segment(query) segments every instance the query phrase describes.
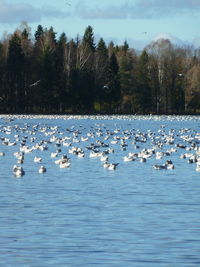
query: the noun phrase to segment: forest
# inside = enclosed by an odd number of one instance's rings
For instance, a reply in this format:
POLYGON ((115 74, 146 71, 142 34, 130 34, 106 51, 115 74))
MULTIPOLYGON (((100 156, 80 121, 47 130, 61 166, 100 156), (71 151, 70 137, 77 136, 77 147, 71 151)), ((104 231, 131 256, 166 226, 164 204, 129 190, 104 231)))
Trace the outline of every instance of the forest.
POLYGON ((88 26, 82 36, 70 40, 64 32, 58 37, 52 26, 48 29, 39 24, 33 36, 27 23, 23 22, 12 34, 4 34, 0 42, 0 113, 27 114, 200 114, 200 50, 192 47, 179 47, 174 45, 168 40, 161 39, 147 45, 143 51, 137 51, 129 46, 126 39, 122 45, 115 45, 112 41, 107 44, 102 37, 95 44, 94 32, 92 26, 88 26))

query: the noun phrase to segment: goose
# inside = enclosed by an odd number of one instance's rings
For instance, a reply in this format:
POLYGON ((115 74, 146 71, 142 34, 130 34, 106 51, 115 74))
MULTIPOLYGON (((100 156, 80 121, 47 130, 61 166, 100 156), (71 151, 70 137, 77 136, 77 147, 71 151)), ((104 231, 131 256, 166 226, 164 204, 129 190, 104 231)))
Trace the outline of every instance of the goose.
POLYGON ((134 159, 136 158, 132 155, 127 155, 129 156, 124 156, 124 158, 123 158, 125 162, 128 162, 136 160, 134 159))
POLYGON ((140 160, 141 164, 142 163, 147 161, 145 157, 141 157, 140 160))
POLYGON ((58 152, 52 152, 51 154, 51 158, 54 158, 58 156, 58 152))
POLYGON ((62 164, 68 162, 69 162, 70 158, 69 158, 65 155, 64 154, 61 158, 55 161, 55 164, 62 164))
POLYGON ((85 153, 82 151, 78 151, 77 153, 77 157, 81 158, 85 157, 85 153))
POLYGON ((165 164, 168 170, 169 169, 174 169, 175 168, 174 165, 171 160, 167 160, 165 164))
POLYGON ((46 167, 44 166, 40 166, 39 170, 37 171, 40 173, 45 173, 46 171, 46 167))
POLYGON ((70 167, 71 163, 68 161, 64 161, 66 162, 62 162, 59 164, 60 168, 66 168, 70 167))
POLYGON ((200 172, 200 164, 199 162, 196 166, 196 171, 200 172))
POLYGON ((34 160, 35 163, 39 163, 43 160, 42 159, 41 157, 36 157, 35 155, 34 160))
POLYGON ((99 158, 101 159, 99 160, 104 162, 108 160, 108 156, 104 155, 103 155, 99 158))
POLYGON ((104 161, 103 167, 108 169, 109 170, 115 170, 116 168, 119 164, 120 163, 109 163, 106 161, 105 163, 104 161))
POLYGON ((156 164, 157 165, 153 165, 153 168, 157 170, 160 170, 167 169, 167 166, 164 164, 160 165, 156 164))
POLYGON ((13 168, 13 173, 17 178, 18 176, 18 178, 23 176, 24 174, 25 176, 25 173, 22 167, 20 166, 14 165, 13 168))
POLYGON ((106 168, 109 170, 115 170, 118 165, 118 163, 110 163, 108 167, 106 168))

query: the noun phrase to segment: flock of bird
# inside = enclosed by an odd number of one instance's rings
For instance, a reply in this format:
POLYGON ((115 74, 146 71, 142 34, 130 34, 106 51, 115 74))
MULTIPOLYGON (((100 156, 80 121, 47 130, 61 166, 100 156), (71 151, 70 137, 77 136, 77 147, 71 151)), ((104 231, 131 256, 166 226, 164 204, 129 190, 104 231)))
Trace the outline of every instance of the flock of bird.
POLYGON ((39 124, 21 123, 16 124, 15 121, 0 124, 0 157, 4 157, 8 153, 10 153, 10 147, 14 147, 16 151, 12 153, 16 162, 12 168, 13 175, 18 178, 25 175, 25 170, 23 166, 27 154, 34 153, 33 164, 38 164, 38 173, 42 174, 48 171, 47 166, 43 163, 47 154, 51 158, 53 162, 61 168, 71 168, 73 164, 72 159, 75 155, 78 158, 99 158, 102 167, 108 170, 116 170, 122 162, 128 162, 139 161, 143 163, 153 158, 157 163, 151 166, 156 170, 164 170, 173 169, 176 167, 170 158, 170 156, 177 154, 180 159, 188 162, 188 164, 194 164, 196 172, 200 172, 200 133, 194 130, 187 128, 182 128, 178 130, 172 129, 168 129, 162 124, 157 131, 148 130, 144 131, 132 128, 124 130, 120 128, 110 129, 104 123, 100 124, 96 123, 88 129, 81 125, 63 129, 58 126, 51 126, 39 124), (120 151, 124 151, 120 162, 111 162, 112 155, 120 151), (45 155, 42 151, 46 151, 45 155))

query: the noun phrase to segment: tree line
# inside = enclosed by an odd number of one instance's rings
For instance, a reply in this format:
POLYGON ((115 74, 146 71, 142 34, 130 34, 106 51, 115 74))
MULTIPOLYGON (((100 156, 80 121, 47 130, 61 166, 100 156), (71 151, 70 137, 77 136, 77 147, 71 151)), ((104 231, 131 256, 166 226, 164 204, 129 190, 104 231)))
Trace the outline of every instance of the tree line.
POLYGON ((93 29, 90 25, 86 28, 82 38, 69 39, 64 32, 58 37, 52 26, 48 29, 38 25, 33 37, 27 23, 23 23, 13 34, 4 36, 0 42, 0 113, 63 113, 76 114, 115 113, 120 114, 124 113, 133 114, 173 114, 200 113, 200 49, 194 49, 190 47, 175 47, 169 40, 159 40, 151 43, 142 51, 138 52, 129 46, 126 40, 122 45, 115 45, 112 41, 107 45, 102 37, 95 45, 93 29))

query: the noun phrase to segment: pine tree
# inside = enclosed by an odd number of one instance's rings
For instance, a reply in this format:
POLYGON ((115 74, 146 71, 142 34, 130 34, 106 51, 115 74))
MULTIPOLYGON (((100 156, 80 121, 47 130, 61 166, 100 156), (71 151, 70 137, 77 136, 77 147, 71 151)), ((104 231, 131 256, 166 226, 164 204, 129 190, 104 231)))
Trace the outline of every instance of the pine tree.
POLYGON ((35 38, 36 43, 34 44, 38 45, 36 44, 40 42, 42 37, 44 33, 44 30, 42 26, 40 25, 38 25, 37 29, 34 35, 35 37, 35 38))
POLYGON ((95 97, 96 111, 101 112, 102 110, 104 99, 106 94, 105 93, 107 87, 108 81, 109 65, 108 50, 104 41, 103 38, 100 38, 100 39, 97 46, 95 58, 95 97))
POLYGON ((95 47, 94 43, 93 30, 91 26, 88 26, 85 31, 82 41, 78 46, 77 51, 77 65, 76 70, 73 71, 73 75, 77 80, 75 88, 75 94, 77 101, 76 105, 80 107, 83 110, 88 112, 89 111, 93 110, 94 98, 94 89, 95 85, 94 70, 94 59, 95 47))
POLYGON ((119 107, 119 101, 121 97, 120 83, 119 76, 119 67, 115 53, 113 53, 109 59, 108 81, 107 85, 105 89, 106 96, 105 99, 107 103, 107 111, 110 112, 114 110, 115 111, 117 111, 119 107))
POLYGON ((85 30, 83 37, 83 41, 82 42, 88 45, 91 51, 94 52, 95 50, 94 37, 93 28, 89 25, 85 30))
POLYGON ((135 106, 135 110, 136 112, 145 113, 151 112, 151 107, 152 101, 149 72, 149 58, 148 54, 145 49, 140 56, 137 69, 137 86, 135 94, 135 98, 134 102, 135 106))
POLYGON ((21 40, 17 33, 14 33, 12 37, 9 42, 8 55, 7 62, 7 66, 8 84, 9 88, 7 98, 9 99, 9 103, 13 112, 23 112, 24 110, 24 102, 25 96, 23 79, 24 73, 24 61, 25 57, 22 48, 21 44, 21 40))
POLYGON ((122 98, 121 108, 123 112, 127 113, 131 113, 134 111, 133 102, 134 95, 136 83, 136 76, 135 72, 136 64, 136 56, 134 52, 134 50, 130 50, 126 41, 125 41, 123 46, 119 47, 119 52, 118 50, 117 56, 119 64, 119 74, 121 90, 122 98))
POLYGON ((55 64, 56 78, 56 82, 55 99, 57 107, 56 109, 60 111, 58 112, 63 112, 69 101, 68 97, 67 84, 67 76, 68 78, 67 71, 67 38, 65 34, 66 33, 62 33, 59 38, 58 42, 57 43, 55 54, 55 64))

